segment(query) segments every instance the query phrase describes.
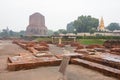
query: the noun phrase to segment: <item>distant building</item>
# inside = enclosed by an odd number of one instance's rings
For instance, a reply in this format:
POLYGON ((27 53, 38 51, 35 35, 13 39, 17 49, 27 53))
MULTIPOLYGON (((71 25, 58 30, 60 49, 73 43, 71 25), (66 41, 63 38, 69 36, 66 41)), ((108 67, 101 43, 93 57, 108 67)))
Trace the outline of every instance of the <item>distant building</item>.
POLYGON ((120 36, 120 30, 114 30, 113 33, 115 36, 120 36))
POLYGON ((98 27, 98 31, 105 31, 105 29, 103 17, 101 19, 98 27))
POLYGON ((35 13, 31 15, 30 14, 29 21, 29 25, 27 26, 25 35, 28 36, 45 36, 47 32, 47 27, 45 25, 45 19, 43 15, 39 13, 35 13))

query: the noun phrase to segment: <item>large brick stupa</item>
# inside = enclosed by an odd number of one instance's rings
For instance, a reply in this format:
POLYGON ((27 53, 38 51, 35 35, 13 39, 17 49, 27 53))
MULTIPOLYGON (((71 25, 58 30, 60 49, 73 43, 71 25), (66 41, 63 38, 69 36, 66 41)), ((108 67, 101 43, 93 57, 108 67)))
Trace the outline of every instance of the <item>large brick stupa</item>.
POLYGON ((39 13, 35 13, 31 15, 30 14, 29 20, 29 24, 26 29, 26 34, 24 35, 29 36, 46 36, 47 31, 47 27, 45 25, 45 19, 43 15, 39 13))

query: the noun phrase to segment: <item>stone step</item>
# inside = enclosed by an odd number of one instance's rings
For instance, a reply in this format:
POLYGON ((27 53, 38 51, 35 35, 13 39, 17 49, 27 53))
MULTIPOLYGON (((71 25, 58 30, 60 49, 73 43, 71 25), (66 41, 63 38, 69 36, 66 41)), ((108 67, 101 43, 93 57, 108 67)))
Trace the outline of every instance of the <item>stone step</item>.
POLYGON ((120 70, 118 69, 117 69, 107 66, 97 63, 96 63, 89 61, 77 58, 73 58, 75 59, 71 59, 71 63, 83 66, 87 68, 95 70, 104 74, 105 75, 113 77, 120 79, 120 70))

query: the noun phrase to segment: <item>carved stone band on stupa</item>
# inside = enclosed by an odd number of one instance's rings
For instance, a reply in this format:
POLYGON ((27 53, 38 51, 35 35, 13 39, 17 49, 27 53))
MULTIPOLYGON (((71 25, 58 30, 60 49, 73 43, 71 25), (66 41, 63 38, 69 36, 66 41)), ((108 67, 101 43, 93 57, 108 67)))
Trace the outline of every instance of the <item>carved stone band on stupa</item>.
POLYGON ((35 13, 31 15, 30 14, 29 21, 29 25, 27 27, 26 32, 26 36, 45 36, 47 32, 47 27, 45 25, 45 19, 43 15, 39 13, 35 13))

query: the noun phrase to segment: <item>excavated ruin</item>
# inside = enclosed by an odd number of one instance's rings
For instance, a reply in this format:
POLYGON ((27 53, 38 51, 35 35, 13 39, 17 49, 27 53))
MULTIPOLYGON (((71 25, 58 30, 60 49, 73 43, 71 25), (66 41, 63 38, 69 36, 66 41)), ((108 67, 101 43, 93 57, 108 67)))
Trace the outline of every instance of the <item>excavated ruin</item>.
POLYGON ((109 40, 105 41, 103 45, 107 48, 110 49, 110 53, 120 55, 120 40, 109 40))
POLYGON ((72 43, 71 44, 72 47, 76 47, 75 53, 76 52, 78 53, 63 54, 59 54, 53 55, 53 54, 49 52, 49 45, 45 42, 32 42, 18 41, 14 41, 12 42, 31 52, 31 54, 22 53, 21 52, 19 56, 8 57, 8 62, 9 60, 8 66, 8 70, 15 71, 13 70, 29 69, 38 67, 43 66, 56 66, 60 65, 61 61, 64 55, 65 57, 66 55, 71 57, 70 62, 70 64, 75 64, 83 66, 100 72, 106 75, 114 77, 120 79, 120 55, 116 55, 116 54, 120 54, 120 48, 119 41, 113 43, 113 41, 106 41, 103 46, 101 45, 86 45, 88 46, 82 45, 76 42, 72 43), (45 47, 40 47, 43 46, 45 47), (110 46, 112 47, 109 47, 110 46))

